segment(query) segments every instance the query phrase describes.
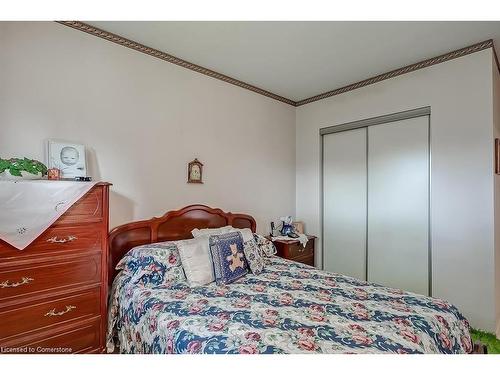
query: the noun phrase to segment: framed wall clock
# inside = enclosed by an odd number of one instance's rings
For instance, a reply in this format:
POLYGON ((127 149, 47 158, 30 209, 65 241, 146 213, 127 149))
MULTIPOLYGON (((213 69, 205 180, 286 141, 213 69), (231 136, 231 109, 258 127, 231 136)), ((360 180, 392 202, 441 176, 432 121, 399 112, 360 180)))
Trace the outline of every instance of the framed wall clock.
POLYGON ((188 183, 203 183, 202 178, 203 165, 199 160, 195 158, 193 161, 188 164, 188 183))

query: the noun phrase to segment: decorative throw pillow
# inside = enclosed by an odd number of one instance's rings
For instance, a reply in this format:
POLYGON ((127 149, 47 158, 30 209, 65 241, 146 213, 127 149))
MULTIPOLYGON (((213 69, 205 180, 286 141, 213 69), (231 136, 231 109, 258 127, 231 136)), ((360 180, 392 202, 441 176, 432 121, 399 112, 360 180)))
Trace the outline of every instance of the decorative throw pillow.
POLYGON ((212 260, 209 249, 208 236, 203 236, 192 239, 176 241, 184 271, 189 284, 194 287, 208 284, 214 281, 215 279, 213 271, 212 260))
POLYGON ((243 242, 253 239, 253 235, 252 231, 248 228, 241 229, 233 227, 229 225, 222 227, 218 228, 192 229, 191 233, 195 239, 201 236, 208 235, 208 236, 212 235, 216 235, 223 234, 231 232, 240 232, 243 238, 243 242))
POLYGON ((264 268, 264 260, 261 255, 257 244, 253 238, 245 242, 243 246, 244 253, 250 269, 252 273, 256 275, 261 273, 264 268))
POLYGON ((254 237, 261 254, 264 257, 270 257, 274 256, 277 252, 277 251, 274 245, 271 241, 264 237, 260 235, 254 233, 254 237))
POLYGON ((241 229, 237 228, 232 228, 232 231, 236 231, 241 233, 242 237, 244 243, 251 240, 254 240, 254 235, 252 231, 248 228, 241 229))
POLYGON ((196 228, 191 231, 192 237, 197 238, 206 235, 216 235, 230 232, 234 229, 232 226, 228 225, 223 227, 217 228, 208 228, 200 229, 196 228))
POLYGON ((157 286, 161 285, 169 281, 181 281, 185 280, 184 273, 181 264, 179 253, 176 245, 172 242, 163 242, 137 246, 130 250, 120 261, 117 265, 115 269, 128 273, 132 276, 131 282, 140 283, 144 285, 157 286))
POLYGON ((247 266, 243 249, 243 240, 240 232, 231 232, 224 234, 210 236, 209 240, 215 274, 215 278, 218 285, 231 283, 243 276, 247 273, 247 266))

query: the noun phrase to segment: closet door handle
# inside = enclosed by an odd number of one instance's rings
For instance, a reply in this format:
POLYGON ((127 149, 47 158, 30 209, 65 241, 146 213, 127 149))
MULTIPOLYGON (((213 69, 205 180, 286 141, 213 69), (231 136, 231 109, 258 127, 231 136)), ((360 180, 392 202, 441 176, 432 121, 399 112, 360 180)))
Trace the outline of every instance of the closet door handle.
POLYGON ((63 311, 58 312, 54 311, 56 310, 55 308, 47 312, 45 315, 46 316, 54 317, 55 316, 61 316, 77 308, 75 307, 77 306, 67 305, 65 310, 63 311))
POLYGON ((77 239, 77 237, 73 235, 70 235, 65 238, 61 238, 60 240, 57 236, 55 236, 46 240, 46 242, 53 243, 64 243, 71 242, 77 239))
POLYGON ((14 282, 10 283, 9 280, 4 281, 0 283, 0 287, 1 289, 6 288, 13 288, 18 287, 24 285, 30 284, 31 281, 34 281, 34 279, 30 277, 22 277, 20 282, 14 282))

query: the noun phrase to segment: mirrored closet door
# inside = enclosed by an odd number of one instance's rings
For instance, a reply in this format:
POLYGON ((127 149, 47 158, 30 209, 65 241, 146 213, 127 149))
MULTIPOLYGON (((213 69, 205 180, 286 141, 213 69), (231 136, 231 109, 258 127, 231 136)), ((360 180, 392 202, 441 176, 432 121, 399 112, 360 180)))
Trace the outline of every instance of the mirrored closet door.
POLYGON ((344 125, 322 129, 323 155, 323 265, 325 270, 336 272, 383 285, 399 288, 426 295, 430 295, 429 189, 430 183, 429 163, 430 159, 429 138, 429 109, 425 108, 344 125))

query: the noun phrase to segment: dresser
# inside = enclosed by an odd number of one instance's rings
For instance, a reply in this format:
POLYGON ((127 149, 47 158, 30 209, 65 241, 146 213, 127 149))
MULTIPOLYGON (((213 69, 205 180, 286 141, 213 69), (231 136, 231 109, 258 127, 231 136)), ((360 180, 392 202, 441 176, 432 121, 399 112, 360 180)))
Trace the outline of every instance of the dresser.
POLYGON ((54 224, 23 250, 19 250, 0 240, 0 353, 96 353, 104 351, 107 314, 107 251, 109 183, 98 183, 85 195, 67 210, 54 224))
POLYGON ((274 240, 273 243, 277 250, 277 255, 286 259, 291 260, 309 265, 314 267, 314 257, 315 241, 316 237, 312 236, 308 236, 308 241, 305 247, 302 246, 298 240, 274 240))

